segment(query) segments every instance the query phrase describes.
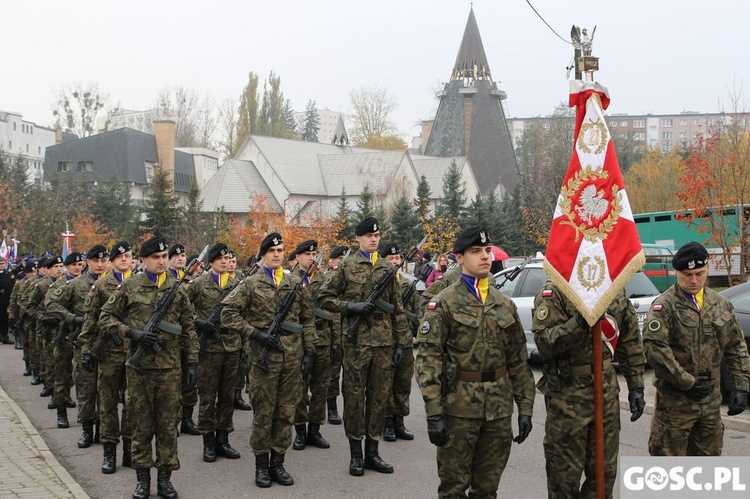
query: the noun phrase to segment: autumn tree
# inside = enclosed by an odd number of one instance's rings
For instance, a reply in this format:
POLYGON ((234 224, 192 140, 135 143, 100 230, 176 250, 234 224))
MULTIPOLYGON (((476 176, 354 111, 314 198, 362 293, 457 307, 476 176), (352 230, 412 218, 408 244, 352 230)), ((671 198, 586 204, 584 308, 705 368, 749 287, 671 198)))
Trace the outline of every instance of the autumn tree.
POLYGON ((356 143, 355 145, 362 148, 382 150, 406 150, 408 147, 405 141, 397 135, 390 135, 382 136, 378 134, 373 134, 368 136, 366 141, 362 143, 356 143))
POLYGON ((385 87, 377 86, 363 87, 350 92, 350 104, 352 109, 353 123, 351 136, 354 143, 365 143, 371 135, 383 137, 396 134, 396 128, 391 119, 391 114, 397 107, 395 95, 385 87))
POLYGON ((102 244, 109 249, 120 237, 116 232, 101 224, 92 214, 87 213, 83 213, 72 220, 70 227, 71 231, 76 235, 73 241, 73 248, 77 251, 84 253, 90 248, 97 244, 102 244))
POLYGON ((285 137, 286 123, 283 111, 284 103, 284 96, 281 90, 281 78, 272 71, 271 71, 263 86, 263 96, 257 123, 257 130, 251 133, 275 137, 285 137))
MULTIPOLYGON (((119 111, 119 106, 110 104, 109 95, 100 88, 98 83, 78 81, 67 85, 58 90, 55 96, 55 101, 53 105, 53 116, 64 131, 74 134, 81 138, 91 136, 97 132, 97 118, 103 113, 110 118, 119 111)), ((105 128, 108 129, 109 119, 105 128)))
POLYGON ((259 101, 258 90, 259 78, 257 74, 251 71, 248 76, 248 81, 240 96, 240 100, 237 119, 236 123, 235 146, 230 156, 233 156, 237 153, 239 148, 248 136, 257 132, 257 125, 259 109, 259 101))
POLYGON ((220 104, 218 115, 219 151, 224 159, 232 157, 239 146, 237 145, 238 141, 237 137, 238 131, 238 108, 237 99, 232 97, 227 97, 220 104))
POLYGON ((676 150, 668 154, 663 154, 658 148, 646 152, 641 161, 631 166, 628 172, 624 174, 624 183, 633 213, 642 213, 673 210, 681 208, 676 193, 681 189, 680 178, 680 165, 682 158, 676 150))

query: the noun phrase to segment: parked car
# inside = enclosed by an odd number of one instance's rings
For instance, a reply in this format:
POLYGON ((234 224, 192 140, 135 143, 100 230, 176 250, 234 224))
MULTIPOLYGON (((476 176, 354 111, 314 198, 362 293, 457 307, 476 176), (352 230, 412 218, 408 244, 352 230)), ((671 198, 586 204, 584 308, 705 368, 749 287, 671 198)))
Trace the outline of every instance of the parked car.
MULTIPOLYGON (((734 308, 734 312, 738 319, 742 328, 746 344, 750 350, 750 281, 721 291, 720 294, 729 300, 732 304, 734 308)), ((721 389, 724 400, 726 400, 734 388, 734 382, 725 363, 722 363, 721 370, 721 389)))
MULTIPOLYGON (((541 360, 531 330, 534 299, 537 293, 548 279, 542 268, 543 259, 535 259, 516 267, 504 270, 495 274, 496 284, 499 290, 511 298, 516 305, 526 336, 528 355, 534 361, 541 360)), ((639 270, 626 285, 626 294, 635 308, 641 333, 643 329, 651 303, 660 293, 643 272, 639 270)))
POLYGON ((659 291, 663 292, 676 282, 676 274, 671 265, 673 254, 671 250, 666 246, 654 244, 642 244, 643 250, 646 260, 646 262, 643 268, 645 274, 654 284, 659 291))

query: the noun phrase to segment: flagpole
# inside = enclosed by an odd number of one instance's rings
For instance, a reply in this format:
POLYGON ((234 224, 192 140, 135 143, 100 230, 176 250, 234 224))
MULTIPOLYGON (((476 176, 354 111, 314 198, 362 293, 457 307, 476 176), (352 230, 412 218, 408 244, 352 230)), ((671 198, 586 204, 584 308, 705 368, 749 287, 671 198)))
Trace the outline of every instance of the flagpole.
POLYGON ((599 499, 604 499, 604 434, 603 411, 603 355, 602 346, 601 319, 593 326, 593 332, 592 345, 593 349, 592 358, 593 387, 594 393, 594 416, 595 456, 595 471, 596 497, 599 499))

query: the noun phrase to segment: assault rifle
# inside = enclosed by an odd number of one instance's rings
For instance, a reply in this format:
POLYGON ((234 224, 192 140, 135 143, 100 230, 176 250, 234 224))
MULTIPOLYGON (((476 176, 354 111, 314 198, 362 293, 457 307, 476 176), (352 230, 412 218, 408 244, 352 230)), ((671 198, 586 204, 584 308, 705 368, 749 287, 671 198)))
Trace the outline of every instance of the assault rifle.
MULTIPOLYGON (((175 299, 180 285, 193 276, 202 266, 210 245, 206 245, 198 257, 192 260, 186 267, 187 271, 180 279, 178 279, 159 301, 154 312, 143 330, 150 334, 156 330, 167 312, 169 307, 175 299)), ((134 368, 136 371, 141 372, 140 364, 145 351, 144 345, 141 342, 134 353, 126 362, 126 366, 134 368)), ((158 343, 154 343, 151 348, 156 352, 160 352, 161 348, 158 343)))
POLYGON ((496 289, 500 290, 508 281, 512 281, 516 279, 520 274, 524 267, 533 260, 537 258, 536 256, 530 256, 525 260, 511 270, 507 271, 503 276, 504 277, 503 281, 495 284, 496 289))
MULTIPOLYGON (((285 319, 291 308, 296 298, 296 296, 302 288, 307 277, 319 266, 322 261, 323 254, 321 251, 318 256, 304 272, 301 278, 284 298, 271 323, 267 330, 267 335, 279 338, 280 332, 284 326, 285 319)), ((258 356, 252 364, 256 366, 264 373, 268 373, 267 359, 268 353, 268 348, 264 346, 258 356)))
POLYGON ((61 349, 65 347, 65 342, 72 331, 68 328, 67 324, 63 324, 57 327, 59 328, 57 336, 53 339, 53 344, 61 349))
MULTIPOLYGON (((429 263, 425 263, 407 289, 402 293, 402 302, 406 305, 415 292, 418 282, 425 281, 433 269, 429 263)), ((404 312, 408 320, 414 322, 418 320, 416 314, 405 309, 404 312)))
MULTIPOLYGON (((399 265, 393 265, 375 284, 372 291, 366 300, 366 303, 374 304, 379 308, 387 312, 392 312, 392 305, 380 299, 381 296, 391 284, 395 278, 396 274, 406 262, 414 258, 427 240, 426 235, 419 244, 411 248, 406 256, 404 257, 399 265)), ((342 335, 352 339, 356 338, 357 331, 361 321, 366 318, 362 315, 358 315, 348 328, 342 330, 342 335)))

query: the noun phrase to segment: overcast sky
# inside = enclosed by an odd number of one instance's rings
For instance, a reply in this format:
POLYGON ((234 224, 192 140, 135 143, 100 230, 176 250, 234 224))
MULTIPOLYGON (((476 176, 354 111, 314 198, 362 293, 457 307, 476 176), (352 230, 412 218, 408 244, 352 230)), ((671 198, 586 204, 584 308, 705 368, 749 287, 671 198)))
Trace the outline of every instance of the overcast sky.
MULTIPOLYGON (((58 1, 2 0, 2 71, 0 75, 0 109, 21 112, 25 119, 49 126, 54 91, 73 80, 95 81, 126 109, 142 110, 151 107, 160 88, 184 85, 218 101, 241 93, 250 70, 265 78, 272 69, 282 78, 282 91, 298 111, 311 99, 321 108, 349 111, 349 91, 363 85, 380 85, 394 91, 399 106, 393 119, 406 136, 418 135, 417 121, 433 118, 436 108, 434 93, 449 78, 469 13, 470 1, 449 0, 310 0, 112 1, 74 0, 58 1)), ((683 111, 714 112, 729 105, 729 89, 735 84, 750 93, 750 67, 748 63, 750 4, 747 0, 576 0, 530 0, 542 16, 567 41, 572 24, 596 29, 593 54, 601 58, 597 80, 609 88, 612 101, 608 113, 677 113, 683 111)), ((511 118, 549 114, 559 102, 567 100, 566 66, 570 63, 573 48, 550 31, 523 0, 475 0, 474 10, 493 76, 508 96, 507 109, 511 118)))

